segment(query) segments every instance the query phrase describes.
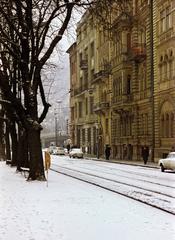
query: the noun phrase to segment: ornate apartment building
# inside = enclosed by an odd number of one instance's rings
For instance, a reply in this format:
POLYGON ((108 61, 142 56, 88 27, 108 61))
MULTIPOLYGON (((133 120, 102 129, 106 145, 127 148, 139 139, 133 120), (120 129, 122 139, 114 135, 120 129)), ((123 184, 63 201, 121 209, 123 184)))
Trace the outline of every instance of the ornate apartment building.
POLYGON ((96 129, 97 117, 93 110, 94 102, 94 94, 93 89, 91 83, 94 75, 95 69, 95 61, 96 55, 95 46, 96 30, 92 24, 92 18, 87 11, 78 25, 77 32, 77 42, 72 45, 67 51, 70 55, 70 70, 71 74, 70 91, 70 101, 71 115, 70 132, 72 143, 75 146, 82 147, 83 151, 85 151, 90 154, 97 155, 96 141, 97 131, 96 129))
POLYGON ((175 0, 157 0, 156 3, 155 13, 156 29, 155 28, 156 34, 156 41, 155 50, 156 54, 155 59, 155 80, 154 84, 155 104, 155 156, 158 157, 166 155, 167 151, 175 147, 175 0))
POLYGON ((175 132, 174 127, 175 117, 175 62, 174 58, 175 50, 175 27, 172 22, 175 21, 175 0, 160 1, 135 0, 126 6, 124 11, 112 11, 110 16, 111 22, 111 26, 110 31, 105 29, 103 24, 100 24, 90 13, 86 12, 78 25, 77 32, 77 42, 72 45, 68 51, 70 55, 71 88, 70 93, 71 121, 71 137, 73 144, 81 147, 89 153, 98 157, 104 155, 104 149, 107 144, 111 146, 113 159, 138 160, 142 160, 141 153, 142 147, 145 146, 149 147, 150 159, 155 161, 169 152, 175 143, 175 132))

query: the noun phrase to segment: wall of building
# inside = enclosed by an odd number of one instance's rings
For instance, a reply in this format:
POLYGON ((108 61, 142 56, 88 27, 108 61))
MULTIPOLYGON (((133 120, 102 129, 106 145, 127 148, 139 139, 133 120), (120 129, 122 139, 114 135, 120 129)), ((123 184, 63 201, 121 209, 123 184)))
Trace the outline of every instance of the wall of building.
POLYGON ((175 26, 172 24, 175 19, 175 4, 173 0, 161 1, 162 0, 152 1, 133 1, 133 8, 126 8, 128 12, 118 12, 118 15, 112 15, 111 32, 105 30, 102 24, 100 24, 87 12, 83 17, 77 28, 76 62, 77 61, 75 94, 70 96, 74 107, 74 121, 72 120, 75 144, 77 144, 84 149, 88 149, 88 153, 98 156, 104 156, 105 145, 108 144, 112 147, 112 153, 111 157, 115 159, 136 160, 142 160, 141 152, 145 144, 149 149, 149 161, 156 161, 161 157, 166 155, 174 145, 175 141, 175 130, 174 126, 175 116, 175 107, 174 103, 175 95, 175 63, 174 59, 175 49, 175 26), (93 100, 93 112, 92 109, 92 100, 90 105, 90 99, 93 100))

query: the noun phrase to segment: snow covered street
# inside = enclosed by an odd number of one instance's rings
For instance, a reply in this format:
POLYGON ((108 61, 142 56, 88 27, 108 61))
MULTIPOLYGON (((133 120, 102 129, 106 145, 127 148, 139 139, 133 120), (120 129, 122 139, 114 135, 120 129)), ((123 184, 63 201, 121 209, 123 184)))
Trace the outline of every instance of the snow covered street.
POLYGON ((0 239, 3 240, 95 240, 138 240, 136 239, 149 240, 162 239, 175 240, 175 218, 174 216, 133 200, 74 179, 55 172, 49 171, 49 179, 48 188, 46 182, 27 182, 22 174, 14 172, 17 169, 7 166, 4 162, 0 162, 0 239))
POLYGON ((175 175, 172 171, 170 172, 163 173, 157 168, 149 168, 144 166, 136 165, 135 166, 127 164, 123 165, 115 163, 99 161, 95 161, 90 159, 71 159, 67 157, 53 156, 52 154, 52 167, 51 169, 67 175, 95 185, 123 195, 150 205, 175 215, 175 175))

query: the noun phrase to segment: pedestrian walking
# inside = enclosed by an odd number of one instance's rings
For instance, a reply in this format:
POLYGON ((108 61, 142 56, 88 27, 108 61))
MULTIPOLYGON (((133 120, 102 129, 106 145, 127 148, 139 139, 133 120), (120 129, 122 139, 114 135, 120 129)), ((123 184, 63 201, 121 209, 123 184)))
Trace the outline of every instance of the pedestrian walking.
POLYGON ((146 165, 148 160, 149 154, 149 150, 148 146, 143 146, 142 149, 142 157, 145 165, 146 165))
POLYGON ((175 152, 175 146, 173 146, 172 145, 170 153, 171 152, 175 152))
POLYGON ((105 152, 106 161, 107 160, 109 160, 111 149, 109 145, 106 145, 105 152))
POLYGON ((67 144, 67 151, 69 155, 70 148, 70 144, 67 144))

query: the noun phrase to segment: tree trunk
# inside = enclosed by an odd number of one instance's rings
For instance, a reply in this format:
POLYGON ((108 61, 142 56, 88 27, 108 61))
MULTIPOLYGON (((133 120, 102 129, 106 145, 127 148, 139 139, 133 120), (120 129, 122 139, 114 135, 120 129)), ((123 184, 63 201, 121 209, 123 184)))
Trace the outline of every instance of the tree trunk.
POLYGON ((11 141, 12 147, 12 161, 11 165, 14 166, 18 165, 17 164, 17 154, 18 144, 17 135, 16 131, 15 122, 13 121, 10 126, 10 131, 11 137, 12 143, 11 141))
POLYGON ((23 128, 19 127, 18 132, 19 130, 19 139, 18 143, 17 160, 17 170, 20 171, 21 171, 21 167, 27 167, 29 168, 28 150, 28 141, 26 132, 23 128))
POLYGON ((42 150, 41 146, 40 135, 40 131, 42 131, 37 129, 37 130, 33 127, 34 128, 30 128, 27 133, 28 137, 29 150, 30 156, 29 165, 30 163, 30 170, 28 180, 46 180, 44 171, 43 160, 42 150))
POLYGON ((3 128, 4 124, 3 120, 0 120, 0 137, 1 135, 0 142, 0 160, 5 160, 5 155, 4 140, 4 126, 3 128))
POLYGON ((5 146, 6 158, 7 160, 11 160, 11 154, 10 147, 9 132, 9 124, 7 121, 6 123, 5 138, 5 146))

